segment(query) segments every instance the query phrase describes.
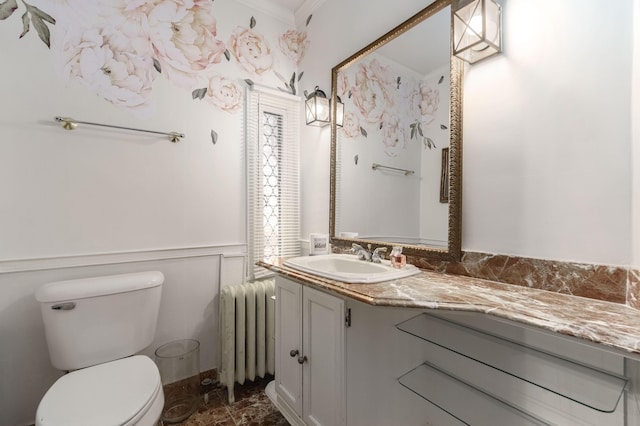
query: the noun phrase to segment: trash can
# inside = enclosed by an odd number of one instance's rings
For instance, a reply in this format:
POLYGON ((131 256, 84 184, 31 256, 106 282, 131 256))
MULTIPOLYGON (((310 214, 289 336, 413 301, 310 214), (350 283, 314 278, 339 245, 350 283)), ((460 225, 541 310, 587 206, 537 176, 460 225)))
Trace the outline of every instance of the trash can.
POLYGON ((166 423, 177 423, 186 419, 198 408, 200 388, 199 373, 199 350, 200 344, 198 340, 186 339, 169 342, 159 347, 155 352, 156 363, 160 372, 165 395, 165 403, 162 414, 162 421, 166 423))

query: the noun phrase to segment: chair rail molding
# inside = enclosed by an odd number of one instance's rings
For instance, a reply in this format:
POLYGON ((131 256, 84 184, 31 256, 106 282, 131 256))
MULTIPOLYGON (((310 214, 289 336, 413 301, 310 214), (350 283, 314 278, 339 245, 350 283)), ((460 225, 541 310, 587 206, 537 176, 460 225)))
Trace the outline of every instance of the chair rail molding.
POLYGON ((199 246, 141 250, 75 255, 54 256, 50 257, 0 260, 0 274, 55 269, 138 262, 212 256, 245 256, 247 251, 246 243, 235 243, 221 245, 199 246))

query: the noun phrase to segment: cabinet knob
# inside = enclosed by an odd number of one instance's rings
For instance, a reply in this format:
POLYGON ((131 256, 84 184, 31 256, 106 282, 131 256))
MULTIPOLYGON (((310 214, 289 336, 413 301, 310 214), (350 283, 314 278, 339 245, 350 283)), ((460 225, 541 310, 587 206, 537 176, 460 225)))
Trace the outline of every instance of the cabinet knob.
POLYGON ((299 351, 296 349, 294 349, 290 351, 290 357, 294 357, 298 355, 299 355, 299 351))
POLYGON ((307 357, 305 356, 298 356, 298 359, 297 360, 299 364, 303 364, 306 360, 307 362, 307 357))

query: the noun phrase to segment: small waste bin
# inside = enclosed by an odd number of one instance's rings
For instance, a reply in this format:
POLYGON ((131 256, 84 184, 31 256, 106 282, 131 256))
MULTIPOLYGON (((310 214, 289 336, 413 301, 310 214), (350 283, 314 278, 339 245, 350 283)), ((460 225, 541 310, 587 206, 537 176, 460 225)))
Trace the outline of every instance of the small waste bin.
POLYGON ((185 339, 170 342, 159 347, 155 352, 156 363, 159 369, 165 394, 165 402, 162 414, 162 421, 168 423, 177 423, 186 419, 198 408, 200 384, 199 377, 199 350, 200 344, 198 340, 185 339))

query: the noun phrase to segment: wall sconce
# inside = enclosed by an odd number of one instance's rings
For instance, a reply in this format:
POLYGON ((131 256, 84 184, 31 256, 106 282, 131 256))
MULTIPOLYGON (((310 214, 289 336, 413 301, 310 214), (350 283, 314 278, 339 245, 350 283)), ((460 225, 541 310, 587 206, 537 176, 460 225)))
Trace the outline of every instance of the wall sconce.
POLYGON ((316 86, 314 92, 308 95, 305 102, 306 118, 306 124, 316 126, 322 127, 330 123, 330 103, 325 93, 316 86))
POLYGON ((460 0, 454 3, 454 9, 452 14, 453 36, 453 55, 467 62, 474 63, 493 55, 501 52, 501 7, 493 0, 460 0))
MULTIPOLYGON (((306 117, 306 124, 321 127, 328 125, 331 121, 331 104, 324 91, 323 91, 316 86, 313 93, 309 94, 305 91, 305 95, 306 99, 305 103, 306 117)), ((339 128, 343 126, 344 116, 344 105, 339 96, 336 96, 336 100, 333 106, 336 110, 336 124, 339 128)))
POLYGON ((344 104, 341 100, 339 96, 336 95, 336 101, 335 105, 336 111, 336 125, 339 127, 343 127, 344 117, 344 104))

